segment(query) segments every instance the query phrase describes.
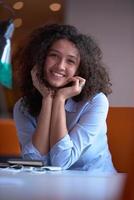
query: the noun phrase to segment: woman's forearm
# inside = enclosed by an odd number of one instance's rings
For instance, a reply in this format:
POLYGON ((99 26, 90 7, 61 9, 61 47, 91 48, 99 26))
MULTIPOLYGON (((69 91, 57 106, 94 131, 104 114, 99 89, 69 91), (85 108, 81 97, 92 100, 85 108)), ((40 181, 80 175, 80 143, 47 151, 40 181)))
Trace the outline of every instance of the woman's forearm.
POLYGON ((67 130, 66 121, 66 117, 64 105, 65 105, 65 100, 62 98, 58 96, 56 96, 53 101, 52 112, 51 118, 50 135, 50 147, 51 147, 66 135, 68 131, 67 130))
POLYGON ((42 106, 41 111, 38 118, 37 128, 36 129, 32 139, 33 144, 38 150, 42 155, 47 154, 49 151, 50 138, 49 134, 50 124, 51 116, 52 106, 52 102, 53 100, 51 96, 49 96, 45 98, 42 101, 42 106))

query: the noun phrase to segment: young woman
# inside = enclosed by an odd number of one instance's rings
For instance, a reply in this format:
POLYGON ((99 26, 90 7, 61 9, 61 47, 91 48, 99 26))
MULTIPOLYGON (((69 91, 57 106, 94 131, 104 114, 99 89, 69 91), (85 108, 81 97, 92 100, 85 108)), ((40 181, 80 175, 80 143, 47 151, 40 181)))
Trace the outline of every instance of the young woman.
POLYGON ((75 27, 68 25, 51 24, 39 28, 33 31, 27 44, 16 56, 15 64, 17 64, 18 75, 22 96, 15 105, 14 110, 14 119, 15 119, 22 151, 22 157, 30 159, 38 159, 43 161, 46 165, 59 166, 65 169, 86 170, 102 172, 115 172, 112 162, 107 142, 107 131, 106 120, 109 106, 108 102, 107 95, 111 93, 111 85, 108 74, 105 69, 102 62, 102 54, 100 49, 94 40, 89 36, 80 33, 75 27))

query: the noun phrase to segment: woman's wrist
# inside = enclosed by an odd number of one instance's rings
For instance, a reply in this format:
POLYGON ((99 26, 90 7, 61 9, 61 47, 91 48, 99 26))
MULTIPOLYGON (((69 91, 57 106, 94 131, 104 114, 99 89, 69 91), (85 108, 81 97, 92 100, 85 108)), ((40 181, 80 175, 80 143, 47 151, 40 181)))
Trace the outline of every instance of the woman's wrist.
POLYGON ((60 93, 56 93, 56 95, 54 97, 54 101, 59 101, 63 103, 65 103, 66 100, 64 96, 60 93))
POLYGON ((47 95, 46 96, 42 98, 42 104, 47 103, 45 102, 51 103, 53 100, 53 95, 49 94, 47 95))

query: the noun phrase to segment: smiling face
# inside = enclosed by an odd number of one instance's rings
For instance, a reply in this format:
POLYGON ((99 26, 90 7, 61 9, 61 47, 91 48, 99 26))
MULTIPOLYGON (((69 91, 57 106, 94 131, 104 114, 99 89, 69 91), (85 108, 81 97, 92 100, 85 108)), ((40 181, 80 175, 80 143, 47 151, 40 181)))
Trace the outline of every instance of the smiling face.
POLYGON ((76 73, 80 63, 80 55, 78 50, 72 42, 65 39, 60 39, 53 43, 53 44, 50 48, 48 54, 46 58, 45 65, 45 78, 51 86, 56 88, 61 87, 67 84, 69 78, 73 77, 76 73))

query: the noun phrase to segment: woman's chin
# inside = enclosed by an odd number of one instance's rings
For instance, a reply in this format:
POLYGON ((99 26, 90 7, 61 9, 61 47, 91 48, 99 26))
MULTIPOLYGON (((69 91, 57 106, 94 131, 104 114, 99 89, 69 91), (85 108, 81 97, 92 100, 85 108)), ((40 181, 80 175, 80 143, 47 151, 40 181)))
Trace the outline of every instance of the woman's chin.
POLYGON ((63 85, 59 84, 50 84, 47 86, 53 90, 56 90, 63 87, 63 85))
POLYGON ((65 85, 68 83, 52 83, 50 84, 49 82, 49 86, 53 88, 57 89, 65 87, 65 85))

